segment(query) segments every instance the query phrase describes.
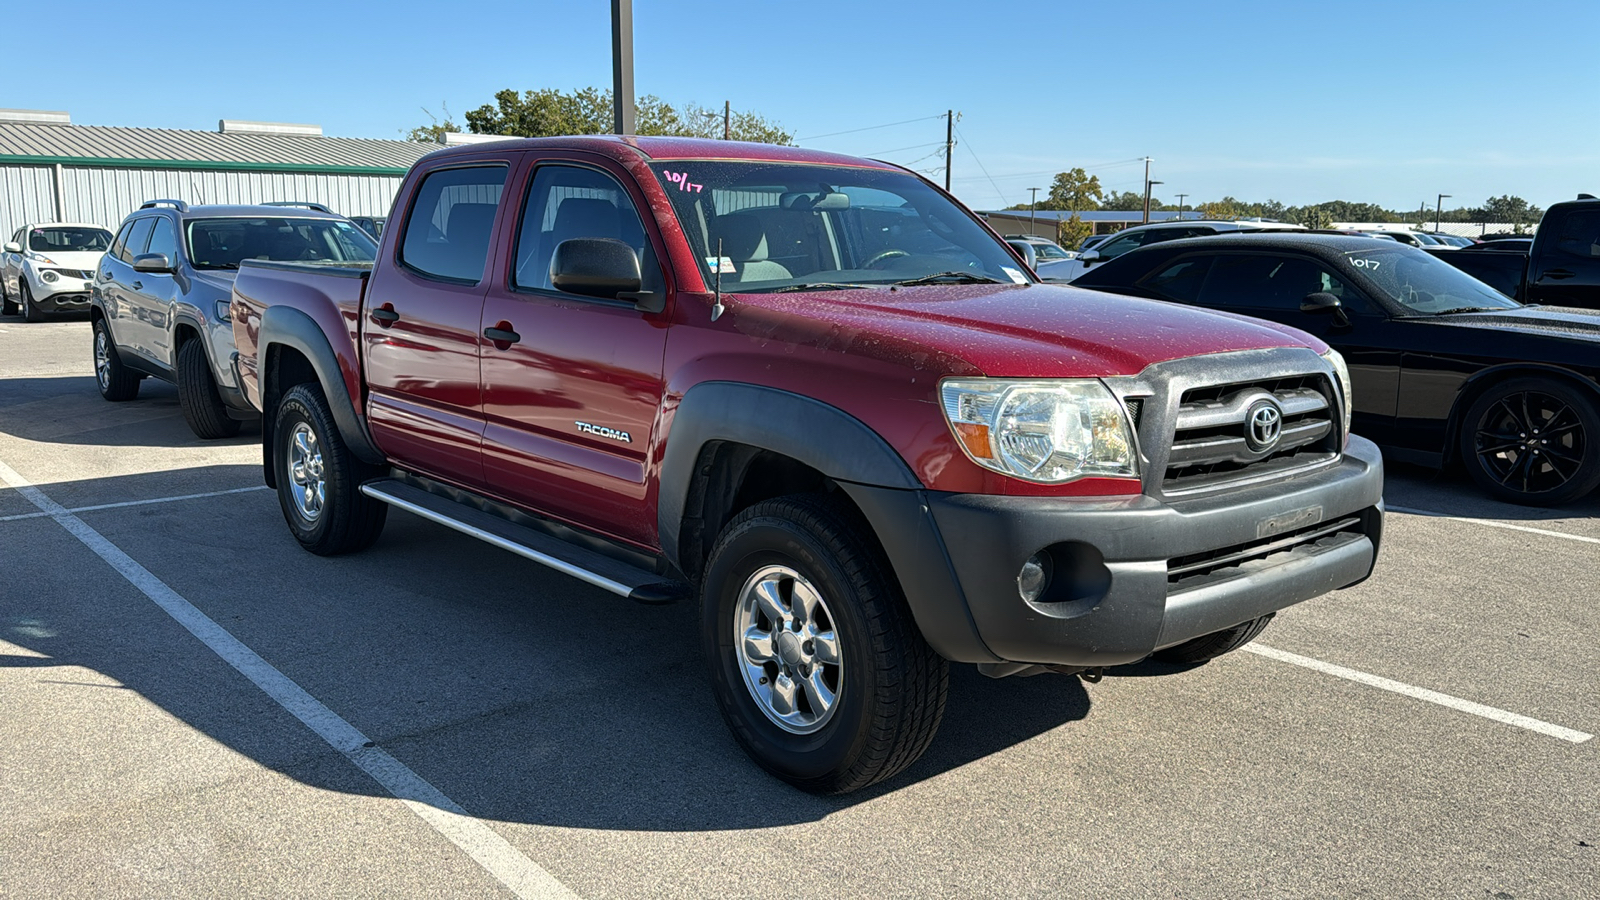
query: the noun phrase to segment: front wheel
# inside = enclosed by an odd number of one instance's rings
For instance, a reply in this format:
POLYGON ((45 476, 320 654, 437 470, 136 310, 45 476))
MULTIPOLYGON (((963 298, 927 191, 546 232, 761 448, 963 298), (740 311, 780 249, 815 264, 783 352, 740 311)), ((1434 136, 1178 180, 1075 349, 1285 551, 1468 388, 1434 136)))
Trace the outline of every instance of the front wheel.
POLYGON ((360 461, 346 447, 318 385, 300 384, 288 391, 278 406, 273 431, 273 463, 281 509, 292 533, 304 548, 317 555, 333 555, 361 550, 371 546, 380 535, 386 521, 387 505, 360 492, 361 482, 379 473, 360 461))
POLYGON ((948 665, 924 641, 894 579, 851 507, 831 497, 799 495, 761 502, 739 514, 722 532, 708 562, 702 593, 703 640, 717 703, 735 738, 759 765, 802 790, 825 794, 851 792, 898 774, 922 755, 938 729, 947 695, 948 665))
POLYGON ((44 313, 36 304, 25 276, 19 278, 19 293, 25 322, 35 323, 44 321, 44 313))
POLYGON ((1508 502, 1538 506, 1556 506, 1582 498, 1600 484, 1600 412, 1591 394, 1560 382, 1534 378, 1519 378, 1492 387, 1469 407, 1461 428, 1461 455, 1471 477, 1491 496, 1508 502))

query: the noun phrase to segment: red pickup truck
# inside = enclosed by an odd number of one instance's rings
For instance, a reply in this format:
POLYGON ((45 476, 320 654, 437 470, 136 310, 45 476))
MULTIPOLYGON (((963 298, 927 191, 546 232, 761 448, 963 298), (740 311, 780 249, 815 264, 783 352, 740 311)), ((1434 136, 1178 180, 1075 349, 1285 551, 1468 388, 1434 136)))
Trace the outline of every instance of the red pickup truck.
POLYGON ((1251 641, 1278 609, 1366 579, 1380 546, 1382 465, 1374 445, 1349 433, 1350 385, 1343 361, 1318 340, 1292 328, 1204 310, 1039 283, 1020 258, 975 215, 925 180, 895 165, 797 149, 692 139, 581 137, 501 141, 433 152, 406 176, 371 267, 245 262, 231 302, 241 384, 264 416, 264 472, 297 539, 314 554, 356 551, 376 540, 392 505, 641 602, 697 597, 715 698, 736 738, 769 772, 812 792, 854 791, 906 768, 929 746, 945 705, 948 662, 973 663, 993 677, 1051 671, 1086 674, 1152 656, 1196 664, 1251 641))

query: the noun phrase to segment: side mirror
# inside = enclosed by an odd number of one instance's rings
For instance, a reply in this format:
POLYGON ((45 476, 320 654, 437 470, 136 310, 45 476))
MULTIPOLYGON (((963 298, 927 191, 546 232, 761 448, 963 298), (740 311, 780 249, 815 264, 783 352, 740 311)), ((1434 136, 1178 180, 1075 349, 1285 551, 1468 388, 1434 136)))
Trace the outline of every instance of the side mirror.
POLYGON ((19 242, 6 242, 4 245, 4 252, 11 253, 22 253, 22 248, 19 242))
POLYGON ((1350 323, 1349 315, 1343 310, 1341 298, 1331 293, 1318 291, 1308 294, 1303 298, 1300 308, 1303 313, 1314 314, 1332 314, 1335 325, 1341 328, 1348 327, 1350 323))
POLYGON ((632 247, 619 240, 606 238, 574 238, 562 242, 555 248, 551 263, 551 283, 555 290, 599 298, 630 300, 646 311, 659 311, 661 298, 656 294, 641 294, 642 280, 640 262, 632 247))
POLYGON ((171 273, 173 269, 173 264, 166 254, 158 253, 149 253, 135 256, 132 262, 132 267, 136 272, 155 273, 171 273))
POLYGON ((1077 258, 1086 267, 1102 260, 1100 252, 1094 249, 1090 249, 1079 254, 1077 258))
POLYGON ((1029 270, 1034 270, 1037 266, 1037 254, 1033 246, 1025 242, 1018 242, 1010 245, 1022 256, 1029 270))

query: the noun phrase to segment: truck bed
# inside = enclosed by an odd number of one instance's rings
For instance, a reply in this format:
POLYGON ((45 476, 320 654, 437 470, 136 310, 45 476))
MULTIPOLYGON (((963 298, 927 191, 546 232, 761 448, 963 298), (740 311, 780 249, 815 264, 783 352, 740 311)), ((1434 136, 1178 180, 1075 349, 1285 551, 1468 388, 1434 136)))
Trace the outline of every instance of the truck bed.
POLYGON ((248 260, 242 263, 233 285, 232 314, 235 319, 239 374, 247 399, 258 408, 263 404, 259 379, 258 340, 262 314, 268 305, 291 308, 311 318, 328 338, 339 361, 342 376, 351 397, 361 397, 358 355, 361 305, 372 264, 248 260))

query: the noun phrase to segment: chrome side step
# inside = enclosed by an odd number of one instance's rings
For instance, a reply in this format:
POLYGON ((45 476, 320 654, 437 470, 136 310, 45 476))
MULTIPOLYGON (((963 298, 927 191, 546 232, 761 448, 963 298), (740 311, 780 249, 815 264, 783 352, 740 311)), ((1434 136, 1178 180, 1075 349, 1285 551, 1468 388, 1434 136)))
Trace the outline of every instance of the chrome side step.
POLYGON ((364 483, 360 490, 368 496, 551 568, 614 594, 646 604, 672 603, 686 596, 689 586, 665 578, 475 508, 458 503, 394 479, 385 478, 364 483))

